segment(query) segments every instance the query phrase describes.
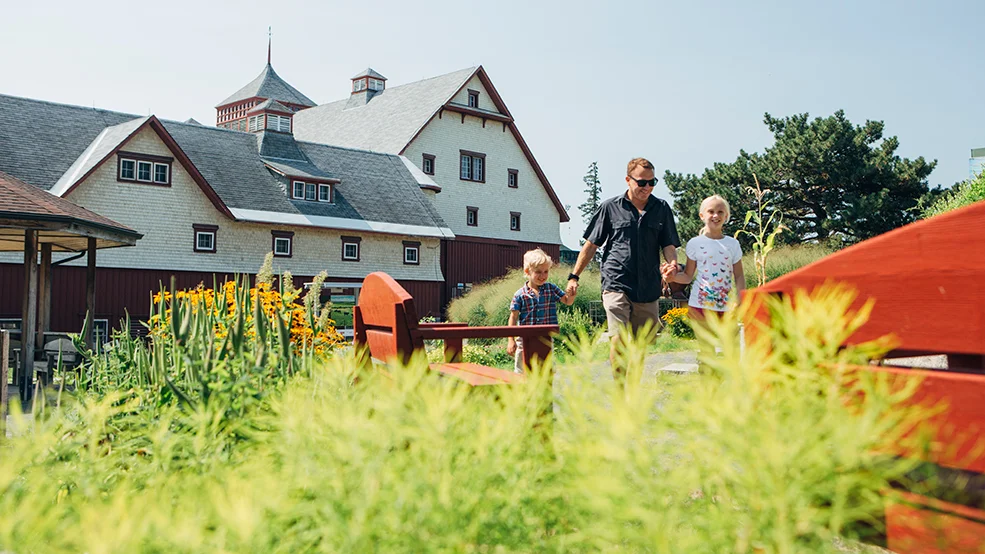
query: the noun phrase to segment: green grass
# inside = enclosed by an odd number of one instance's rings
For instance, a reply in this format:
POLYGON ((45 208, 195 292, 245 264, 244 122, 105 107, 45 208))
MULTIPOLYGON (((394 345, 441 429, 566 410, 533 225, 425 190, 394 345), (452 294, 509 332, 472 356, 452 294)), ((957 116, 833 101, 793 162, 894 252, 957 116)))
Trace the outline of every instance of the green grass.
MULTIPOLYGON (((423 359, 382 372, 360 369, 351 355, 310 358, 296 372, 226 372, 228 363, 254 368, 258 353, 251 346, 212 367, 209 386, 233 379, 218 394, 194 394, 196 378, 176 383, 186 398, 180 399, 169 386, 127 375, 181 378, 168 367, 153 369, 140 344, 126 343, 130 354, 92 363, 110 367, 127 388, 94 387, 62 395, 35 418, 33 430, 0 444, 0 550, 16 552, 179 552, 716 552, 810 553, 832 551, 839 537, 856 538, 868 524, 877 525, 888 483, 910 468, 909 463, 877 453, 900 441, 893 428, 924 416, 896 409, 904 395, 865 375, 855 381, 819 367, 819 363, 863 363, 879 349, 869 345, 840 348, 861 321, 846 313, 853 297, 829 290, 814 298, 776 304, 771 343, 751 343, 741 358, 730 320, 701 339, 721 344, 722 354, 701 359, 709 373, 686 379, 633 380, 626 391, 590 373, 596 347, 589 342, 575 344, 554 389, 554 423, 542 419, 547 382, 536 376, 524 386, 472 391, 454 381, 426 373, 423 359), (263 376, 263 391, 252 387, 263 376)), ((626 350, 631 375, 639 377, 649 344, 640 339, 626 350)), ((202 349, 184 342, 167 346, 177 359, 202 349)), ((191 330, 185 340, 215 343, 191 330)))

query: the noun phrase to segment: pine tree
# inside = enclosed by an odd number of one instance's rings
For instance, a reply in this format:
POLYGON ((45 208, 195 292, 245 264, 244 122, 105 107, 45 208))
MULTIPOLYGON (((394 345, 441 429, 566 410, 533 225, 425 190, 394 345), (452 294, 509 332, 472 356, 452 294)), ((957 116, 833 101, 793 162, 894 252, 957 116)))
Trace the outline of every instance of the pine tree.
MULTIPOLYGON (((593 161, 590 165, 586 174, 583 178, 586 187, 584 191, 587 196, 586 201, 578 206, 580 212, 586 225, 592 218, 598 209, 601 203, 601 186, 598 174, 598 168, 597 161, 593 161)), ((594 261, 599 264, 601 260, 601 251, 597 251, 595 256, 594 261)), ((585 241, 583 239, 578 243, 583 245, 585 241)))

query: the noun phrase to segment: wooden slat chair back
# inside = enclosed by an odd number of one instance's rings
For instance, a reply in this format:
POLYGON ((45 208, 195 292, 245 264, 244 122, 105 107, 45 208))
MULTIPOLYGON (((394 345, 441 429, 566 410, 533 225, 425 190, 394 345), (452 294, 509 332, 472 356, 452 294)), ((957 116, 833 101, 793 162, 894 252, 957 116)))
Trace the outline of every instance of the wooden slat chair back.
POLYGON ((423 352, 425 340, 444 340, 444 362, 430 364, 429 369, 465 382, 472 386, 514 384, 524 382, 524 376, 513 372, 462 361, 463 341, 470 338, 500 338, 518 336, 524 339, 524 364, 526 368, 539 367, 551 352, 550 336, 559 332, 556 325, 470 327, 462 323, 419 323, 413 299, 392 277, 382 272, 373 272, 365 278, 357 305, 354 309, 354 344, 358 347, 366 347, 372 358, 384 362, 396 361, 407 363, 414 352, 423 352))
MULTIPOLYGON (((935 492, 939 496, 946 493, 963 499, 960 503, 904 492, 905 503, 893 504, 886 512, 888 547, 899 554, 973 552, 985 552, 985 433, 985 325, 985 201, 900 228, 843 250, 755 289, 746 295, 789 294, 798 289, 811 290, 830 280, 846 283, 859 291, 856 308, 871 298, 876 300, 869 320, 845 342, 855 344, 894 334, 899 346, 888 357, 946 354, 949 370, 939 371, 891 367, 865 366, 857 369, 905 377, 921 377, 921 384, 909 403, 926 407, 947 407, 930 421, 936 431, 930 450, 923 452, 898 451, 898 455, 917 458, 934 465, 941 480, 955 490, 935 492)), ((762 309, 749 318, 768 323, 769 316, 762 309)))

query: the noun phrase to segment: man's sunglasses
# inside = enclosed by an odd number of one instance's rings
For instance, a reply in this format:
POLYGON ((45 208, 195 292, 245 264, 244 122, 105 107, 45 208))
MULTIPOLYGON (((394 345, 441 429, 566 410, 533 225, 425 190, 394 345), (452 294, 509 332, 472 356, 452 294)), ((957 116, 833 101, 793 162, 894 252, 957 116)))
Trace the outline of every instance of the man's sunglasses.
POLYGON ((637 179, 631 176, 628 177, 633 180, 639 187, 654 187, 658 181, 658 178, 648 179, 637 179))

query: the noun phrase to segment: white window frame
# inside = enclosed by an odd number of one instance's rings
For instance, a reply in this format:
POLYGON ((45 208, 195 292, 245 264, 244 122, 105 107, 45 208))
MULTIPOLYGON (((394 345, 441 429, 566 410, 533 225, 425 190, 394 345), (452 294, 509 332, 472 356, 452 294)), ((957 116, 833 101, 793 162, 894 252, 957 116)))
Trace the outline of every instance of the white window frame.
POLYGON ((327 184, 318 184, 318 202, 333 203, 333 193, 331 185, 327 184), (327 199, 322 199, 322 191, 328 190, 327 199))
POLYGON ((318 191, 316 183, 305 183, 305 195, 304 199, 307 201, 317 201, 318 197, 318 191))
POLYGON ((298 181, 296 180, 292 182, 292 198, 302 200, 304 199, 305 183, 302 181, 298 181), (301 195, 298 194, 298 189, 299 185, 301 190, 301 195))
POLYGON ((136 160, 128 158, 121 158, 120 163, 120 180, 132 181, 136 181, 137 169, 136 160), (131 171, 131 176, 127 177, 123 175, 124 165, 128 162, 132 164, 131 171))
POLYGON ((460 160, 460 180, 472 180, 471 176, 472 174, 471 166, 472 160, 472 156, 466 154, 462 154, 460 160))
POLYGON ((365 90, 367 86, 365 78, 361 78, 353 81, 353 92, 359 92, 365 90))
POLYGON ((510 230, 515 231, 519 231, 521 228, 521 214, 517 213, 510 213, 510 230))
POLYGON ((467 208, 467 226, 477 226, 478 209, 467 208))
POLYGON ((195 231, 195 252, 216 252, 216 231, 195 231), (200 240, 201 236, 209 236, 211 242, 210 247, 206 248, 201 245, 200 240))
POLYGON ((467 106, 474 108, 479 108, 479 92, 468 91, 467 106))
POLYGON ((472 180, 478 182, 484 182, 484 167, 483 158, 474 156, 472 158, 472 180))
POLYGON ((284 257, 288 257, 292 256, 293 244, 292 237, 285 237, 275 236, 274 238, 273 247, 274 245, 273 251, 275 256, 284 257), (286 243, 287 252, 278 251, 278 246, 286 243))
POLYGON ((355 261, 359 260, 359 242, 343 242, 342 249, 342 259, 345 260, 355 261), (354 248, 354 255, 349 256, 347 250, 350 246, 354 248))
POLYGON ((432 175, 434 174, 434 158, 424 157, 422 165, 422 170, 425 174, 432 175))
POLYGON ((135 180, 141 182, 153 182, 153 162, 141 160, 137 160, 135 180), (146 179, 141 178, 141 165, 148 167, 148 178, 146 179))
POLYGON ((152 173, 153 182, 159 184, 168 184, 170 181, 169 168, 168 164, 162 163, 154 163, 153 166, 153 175, 152 173), (158 168, 164 167, 164 180, 158 180, 158 168))
POLYGON ((420 264, 420 254, 418 246, 404 246, 404 264, 420 264), (408 258, 408 253, 414 252, 414 259, 412 260, 408 258))

